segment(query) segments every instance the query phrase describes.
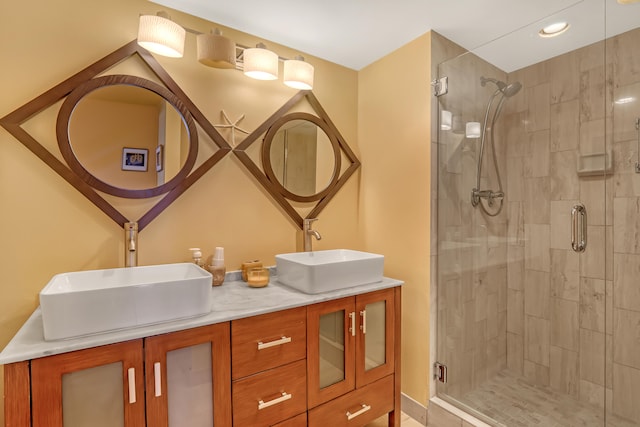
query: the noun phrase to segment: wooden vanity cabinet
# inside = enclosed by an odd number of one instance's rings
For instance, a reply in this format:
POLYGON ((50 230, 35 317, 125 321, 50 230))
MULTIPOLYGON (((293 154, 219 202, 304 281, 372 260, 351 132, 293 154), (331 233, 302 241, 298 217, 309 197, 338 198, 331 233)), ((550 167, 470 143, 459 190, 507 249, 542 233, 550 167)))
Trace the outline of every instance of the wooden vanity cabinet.
POLYGON ((5 365, 5 427, 74 427, 78 426, 111 427, 251 426, 295 427, 362 426, 387 413, 391 427, 400 427, 400 313, 401 289, 397 287, 231 321, 82 350, 74 351, 5 365))
POLYGON ((390 425, 399 425, 399 362, 399 329, 399 288, 393 288, 316 304, 308 306, 307 347, 309 426, 324 426, 330 420, 333 425, 361 426, 389 412, 390 425))
MULTIPOLYGON (((135 427, 147 425, 157 427, 178 427, 186 423, 191 426, 231 426, 230 379, 229 323, 223 323, 131 341, 60 354, 31 361, 32 397, 32 426, 37 427, 69 427, 89 425, 100 427, 135 427)), ((30 424, 12 423, 10 413, 7 426, 23 427, 30 424)))

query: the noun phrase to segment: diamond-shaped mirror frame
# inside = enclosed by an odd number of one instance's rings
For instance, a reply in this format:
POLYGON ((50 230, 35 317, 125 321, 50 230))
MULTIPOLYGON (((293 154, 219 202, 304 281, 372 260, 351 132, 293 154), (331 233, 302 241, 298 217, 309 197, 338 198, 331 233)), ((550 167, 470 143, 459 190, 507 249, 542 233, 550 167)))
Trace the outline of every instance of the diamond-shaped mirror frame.
POLYGON ((195 121, 220 149, 194 170, 137 220, 139 232, 143 229, 165 209, 210 169, 231 151, 231 147, 178 85, 150 53, 138 45, 135 39, 27 103, 0 119, 0 124, 26 147, 118 224, 123 227, 125 223, 132 222, 128 219, 89 185, 20 126, 34 116, 68 96, 76 87, 98 76, 120 62, 137 55, 169 90, 178 97, 188 110, 195 121))
POLYGON ((331 120, 319 101, 311 91, 299 91, 261 125, 245 138, 241 144, 233 148, 233 152, 243 164, 298 226, 302 230, 304 219, 280 190, 282 186, 278 183, 272 182, 267 175, 251 158, 247 153, 248 148, 268 131, 274 123, 284 116, 296 105, 304 99, 308 102, 321 121, 325 123, 331 134, 330 137, 336 139, 340 149, 348 159, 349 165, 339 177, 331 183, 326 195, 317 201, 311 211, 307 214, 306 218, 315 218, 326 206, 353 173, 360 167, 361 163, 331 120))

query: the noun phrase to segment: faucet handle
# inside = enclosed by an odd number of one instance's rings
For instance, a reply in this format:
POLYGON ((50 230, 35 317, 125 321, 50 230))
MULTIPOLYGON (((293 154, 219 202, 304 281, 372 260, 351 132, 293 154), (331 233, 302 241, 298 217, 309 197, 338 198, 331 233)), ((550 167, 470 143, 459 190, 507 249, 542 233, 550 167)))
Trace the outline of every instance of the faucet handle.
POLYGON ((312 222, 314 222, 318 220, 318 218, 307 218, 303 220, 303 224, 306 226, 310 226, 312 222))

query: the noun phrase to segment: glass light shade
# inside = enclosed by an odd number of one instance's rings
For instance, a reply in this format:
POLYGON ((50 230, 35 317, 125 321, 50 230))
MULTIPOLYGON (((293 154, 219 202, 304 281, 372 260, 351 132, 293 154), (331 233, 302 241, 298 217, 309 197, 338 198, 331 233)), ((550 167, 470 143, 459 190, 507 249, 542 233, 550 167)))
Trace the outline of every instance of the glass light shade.
POLYGON ((284 62, 284 73, 283 80, 284 84, 295 89, 306 90, 310 90, 313 88, 314 72, 314 68, 310 63, 305 62, 303 58, 299 56, 292 60, 288 60, 284 62))
POLYGON ((148 50, 163 56, 178 58, 183 56, 186 31, 181 26, 167 18, 155 15, 141 15, 139 21, 138 44, 148 50))
POLYGON ((451 112, 446 110, 442 110, 441 113, 441 119, 440 126, 441 130, 451 130, 452 128, 452 114, 451 112))
POLYGON ((278 55, 258 45, 258 47, 245 49, 243 54, 244 62, 244 74, 252 78, 260 80, 274 80, 278 78, 278 55))
POLYGON ((466 125, 466 137, 469 138, 480 138, 481 134, 481 124, 478 122, 467 122, 466 125))
POLYGON ((196 39, 197 41, 197 53, 199 62, 210 67, 227 69, 236 67, 236 46, 234 41, 228 38, 223 36, 219 29, 217 29, 209 34, 199 34, 196 39))

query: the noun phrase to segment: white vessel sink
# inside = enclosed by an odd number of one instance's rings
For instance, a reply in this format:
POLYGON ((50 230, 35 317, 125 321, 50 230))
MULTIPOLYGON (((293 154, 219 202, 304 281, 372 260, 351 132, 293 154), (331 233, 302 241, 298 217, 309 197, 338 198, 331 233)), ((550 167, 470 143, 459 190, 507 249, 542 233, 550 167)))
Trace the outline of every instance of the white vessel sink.
POLYGON ((283 284, 308 294, 314 294, 377 282, 383 279, 384 256, 371 253, 342 249, 321 251, 292 253, 276 255, 277 280, 283 284))
POLYGON ((207 314, 211 311, 211 295, 212 277, 210 273, 191 263, 159 265, 75 272, 59 274, 53 277, 40 293, 40 303, 42 312, 45 340, 56 340, 164 322, 207 314))

